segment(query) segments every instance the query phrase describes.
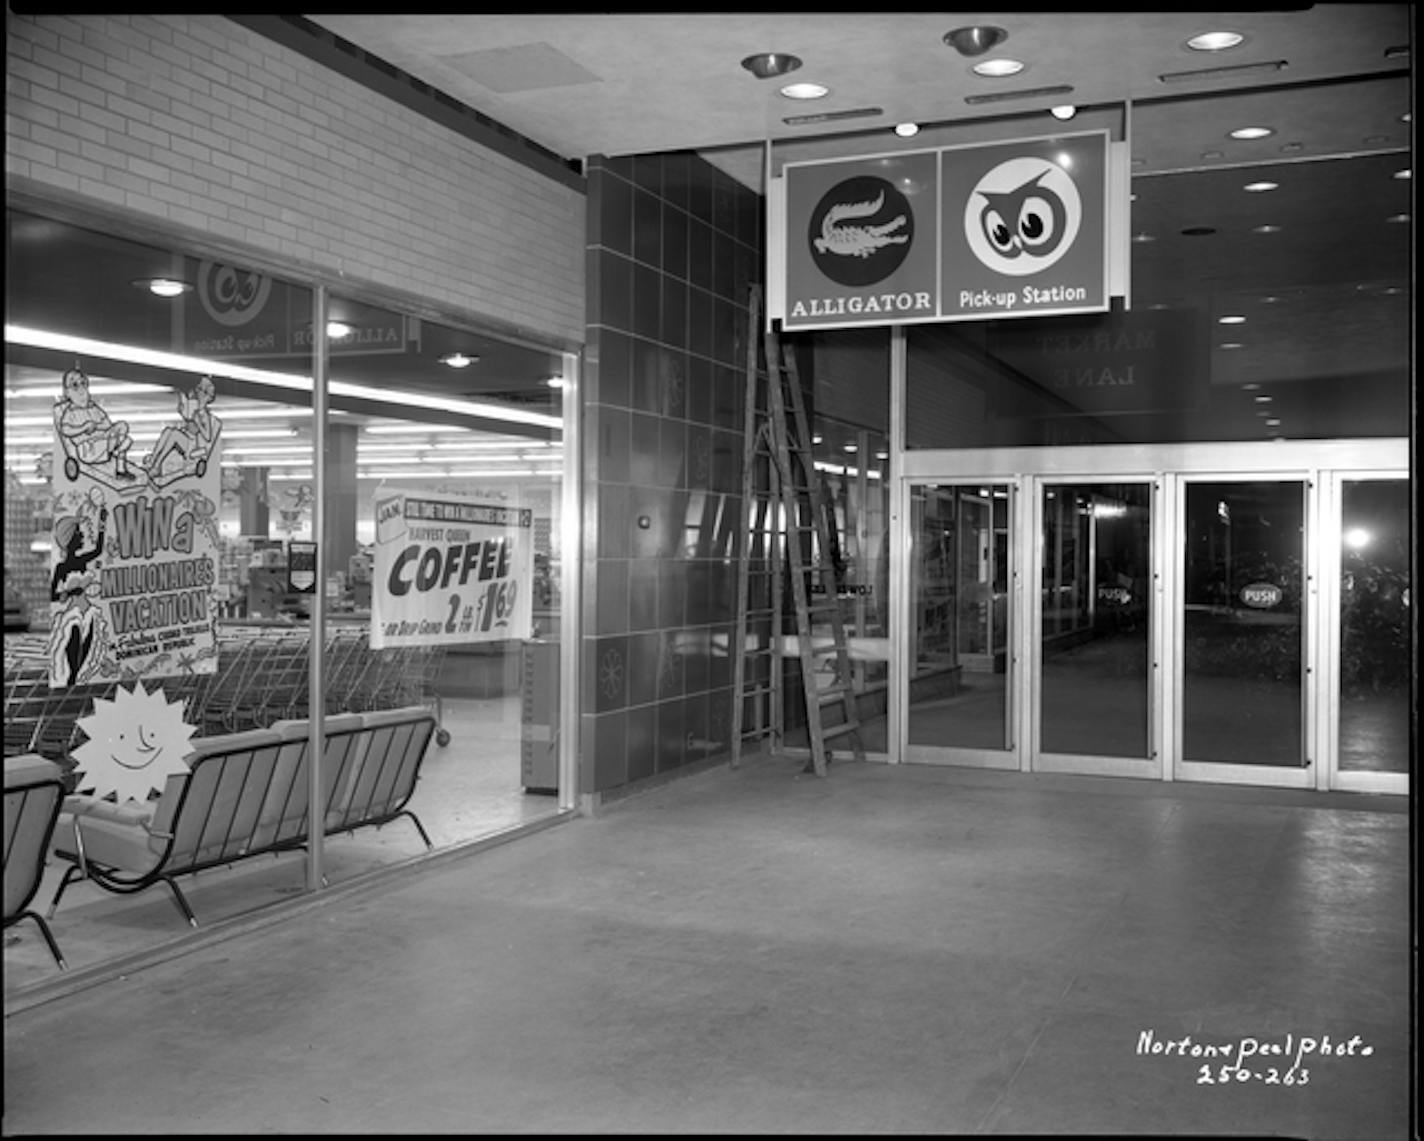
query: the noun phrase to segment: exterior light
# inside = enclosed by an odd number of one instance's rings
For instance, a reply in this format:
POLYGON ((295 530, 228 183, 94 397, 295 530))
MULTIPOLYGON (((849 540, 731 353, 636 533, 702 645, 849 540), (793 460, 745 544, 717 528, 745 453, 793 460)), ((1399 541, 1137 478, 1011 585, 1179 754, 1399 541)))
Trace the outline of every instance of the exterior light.
POLYGON ((999 45, 1008 38, 1008 34, 1003 28, 989 25, 957 27, 944 35, 943 41, 965 57, 977 57, 999 45))
POLYGON ((802 60, 794 55, 775 52, 765 52, 748 56, 741 61, 741 66, 759 79, 778 77, 802 67, 802 60))

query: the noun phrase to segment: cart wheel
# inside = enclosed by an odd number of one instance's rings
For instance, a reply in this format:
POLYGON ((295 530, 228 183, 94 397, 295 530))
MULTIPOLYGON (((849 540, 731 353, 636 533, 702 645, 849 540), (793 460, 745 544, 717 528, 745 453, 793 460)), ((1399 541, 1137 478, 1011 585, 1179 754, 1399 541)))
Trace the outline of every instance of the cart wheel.
POLYGON ((79 465, 77 459, 72 456, 66 456, 64 463, 64 469, 67 479, 71 482, 77 481, 79 474, 79 465))
POLYGON ((447 746, 450 740, 450 733, 442 727, 437 729, 435 737, 437 744, 442 747, 447 746))

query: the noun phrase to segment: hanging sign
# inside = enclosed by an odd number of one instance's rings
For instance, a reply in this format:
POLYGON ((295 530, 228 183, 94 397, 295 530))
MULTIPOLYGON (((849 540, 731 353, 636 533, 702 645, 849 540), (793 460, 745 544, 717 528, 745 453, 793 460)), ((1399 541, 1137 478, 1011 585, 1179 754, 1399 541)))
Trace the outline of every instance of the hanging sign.
POLYGON ((783 328, 800 329, 1096 312, 1109 308, 1108 215, 1108 134, 1104 131, 838 160, 788 164, 782 170, 785 184, 783 328))
POLYGON ((450 645, 532 637, 533 511, 514 504, 454 493, 413 491, 377 496, 375 503, 376 526, 372 578, 371 647, 450 645))
POLYGON ((221 498, 220 448, 221 422, 211 411, 216 389, 207 376, 177 396, 177 411, 146 456, 136 454, 128 423, 112 418, 89 392, 88 377, 77 367, 65 373, 54 409, 55 462, 49 659, 51 688, 216 672, 218 604, 215 591, 219 553, 218 505, 221 498))

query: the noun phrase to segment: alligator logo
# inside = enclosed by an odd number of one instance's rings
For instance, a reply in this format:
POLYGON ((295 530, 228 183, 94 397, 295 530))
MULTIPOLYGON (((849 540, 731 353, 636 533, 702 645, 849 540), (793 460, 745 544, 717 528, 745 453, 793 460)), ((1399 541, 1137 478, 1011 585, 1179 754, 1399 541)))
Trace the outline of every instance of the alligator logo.
POLYGON ((892 236, 892 232, 903 227, 907 220, 906 215, 900 214, 890 221, 879 225, 862 226, 841 224, 844 219, 858 219, 875 215, 885 203, 883 191, 874 201, 854 204, 839 204, 831 207, 822 219, 821 236, 814 240, 814 246, 821 253, 831 252, 838 255, 868 258, 875 251, 891 243, 902 244, 908 242, 908 236, 903 234, 892 236))
POLYGON ((818 269, 833 281, 846 286, 867 286, 884 280, 902 264, 914 238, 914 214, 906 197, 891 183, 875 176, 857 176, 839 183, 824 194, 811 216, 806 240, 818 269))

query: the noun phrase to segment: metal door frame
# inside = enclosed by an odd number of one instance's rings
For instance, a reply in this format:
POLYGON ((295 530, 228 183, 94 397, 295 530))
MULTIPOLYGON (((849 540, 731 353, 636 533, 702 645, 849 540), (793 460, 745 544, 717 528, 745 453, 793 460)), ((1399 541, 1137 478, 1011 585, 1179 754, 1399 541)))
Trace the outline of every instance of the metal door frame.
POLYGON ((1277 785, 1286 787, 1408 793, 1408 774, 1338 772, 1338 700, 1340 489, 1344 480, 1410 478, 1408 438, 1001 449, 903 450, 901 432, 892 432, 893 479, 891 549, 897 556, 891 568, 890 761, 1119 775, 1158 779, 1277 785), (1305 667, 1303 746, 1312 764, 1301 770, 1262 770, 1253 766, 1181 761, 1180 582, 1184 543, 1181 527, 1187 481, 1297 479, 1305 482, 1305 667), (1075 758, 1068 762, 1038 753, 1037 688, 1038 579, 1041 572, 1041 488, 1046 482, 1144 481, 1154 483, 1152 659, 1156 665, 1151 697, 1156 761, 1146 766, 1130 758, 1075 758), (909 745, 910 485, 927 482, 1008 484, 1011 489, 1011 525, 1015 549, 1011 559, 1010 644, 1016 681, 1009 696, 1014 718, 1014 749, 991 758, 958 755, 967 751, 909 745), (1032 557, 1030 584, 1024 576, 1025 557, 1032 557))

